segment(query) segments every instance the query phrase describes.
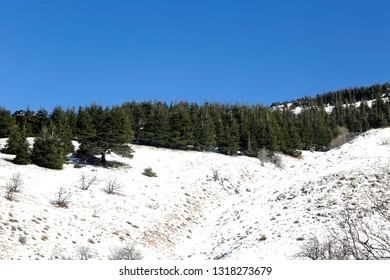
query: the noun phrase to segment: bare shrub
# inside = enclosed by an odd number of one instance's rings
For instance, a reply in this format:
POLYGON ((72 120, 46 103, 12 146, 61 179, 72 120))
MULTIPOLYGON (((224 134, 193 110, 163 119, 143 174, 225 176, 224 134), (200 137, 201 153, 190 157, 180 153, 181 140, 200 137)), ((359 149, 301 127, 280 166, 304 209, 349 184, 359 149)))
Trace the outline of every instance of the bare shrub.
POLYGON ((379 260, 390 259, 390 207, 389 203, 390 189, 390 176, 388 166, 382 170, 382 173, 376 177, 381 178, 382 182, 376 187, 371 186, 365 189, 365 203, 362 199, 360 206, 346 204, 344 208, 338 215, 339 219, 337 225, 330 229, 326 239, 320 242, 315 238, 310 240, 302 246, 299 256, 314 259, 346 259, 369 260, 379 260))
POLYGON ((10 180, 5 186, 5 198, 12 201, 13 200, 16 198, 14 197, 16 193, 20 193, 22 191, 23 181, 22 176, 19 172, 15 174, 14 174, 10 180))
POLYGON ((126 244, 122 247, 118 247, 111 250, 111 253, 109 257, 109 260, 140 260, 143 258, 141 253, 140 252, 136 250, 134 246, 129 244, 126 244))
POLYGON ((297 256, 309 258, 314 260, 319 259, 324 260, 343 260, 347 259, 366 260, 377 260, 390 259, 390 237, 388 233, 388 229, 384 231, 382 227, 377 227, 372 221, 364 219, 360 215, 356 215, 351 212, 350 209, 345 209, 341 214, 341 221, 338 227, 335 227, 329 230, 329 233, 325 240, 321 241, 321 242, 315 237, 310 240, 302 246, 300 251, 297 256))
POLYGON ((281 156, 279 155, 274 155, 271 160, 274 165, 275 163, 275 166, 279 168, 283 168, 283 161, 281 156))
POLYGON ((344 127, 338 127, 338 133, 337 137, 332 140, 330 144, 331 149, 332 148, 335 148, 339 147, 344 144, 349 142, 352 138, 352 134, 348 131, 348 128, 344 127))
POLYGON ((331 233, 334 239, 339 243, 349 248, 351 257, 358 260, 373 260, 390 259, 390 231, 389 224, 390 220, 384 218, 381 213, 378 212, 378 209, 372 209, 368 212, 364 209, 360 209, 360 211, 354 211, 348 208, 346 208, 341 214, 342 219, 339 228, 332 229, 331 233))
POLYGON ((99 183, 97 176, 98 175, 94 175, 88 176, 84 173, 82 173, 80 177, 79 184, 79 188, 83 190, 88 190, 91 186, 96 185, 99 183))
POLYGON ((350 255, 350 251, 349 247, 344 242, 340 242, 335 238, 331 236, 328 237, 321 242, 317 237, 314 236, 307 241, 302 245, 300 250, 296 257, 303 258, 307 258, 313 260, 343 260, 348 259, 350 255))
POLYGON ((264 163, 269 162, 269 158, 270 154, 269 151, 264 148, 262 148, 262 149, 258 151, 257 156, 257 157, 264 166, 264 163))
POLYGON ((117 194, 119 190, 123 188, 123 187, 120 182, 119 183, 116 177, 111 177, 113 178, 110 178, 105 187, 104 190, 107 194, 117 194))
POLYGON ((22 188, 23 183, 22 176, 20 173, 17 173, 13 175, 13 176, 7 184, 6 183, 5 190, 5 196, 7 200, 14 200, 14 197, 15 193, 20 193, 22 188))
POLYGON ((212 177, 213 181, 217 181, 220 180, 219 170, 217 169, 212 168, 213 177, 212 175, 212 177))
POLYGON ((387 146, 390 145, 390 138, 381 138, 380 140, 380 144, 383 145, 387 146))
POLYGON ((91 259, 94 255, 94 253, 91 248, 91 247, 87 245, 85 246, 80 246, 77 250, 77 254, 79 259, 82 260, 87 260, 91 259))
POLYGON ((52 202, 52 204, 58 207, 64 208, 68 208, 70 201, 71 196, 69 192, 65 187, 61 186, 58 190, 56 194, 55 198, 52 202))

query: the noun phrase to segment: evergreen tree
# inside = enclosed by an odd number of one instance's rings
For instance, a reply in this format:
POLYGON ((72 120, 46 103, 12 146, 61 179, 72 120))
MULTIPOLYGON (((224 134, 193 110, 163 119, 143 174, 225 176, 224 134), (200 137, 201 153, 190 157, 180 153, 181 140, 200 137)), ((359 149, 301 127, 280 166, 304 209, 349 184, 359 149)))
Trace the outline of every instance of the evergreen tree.
POLYGON ((193 125, 191 119, 189 107, 188 103, 182 102, 171 105, 170 109, 169 126, 170 124, 169 139, 169 144, 171 148, 184 149, 188 149, 194 146, 193 136, 192 134, 193 132, 193 125))
POLYGON ((5 154, 6 153, 17 155, 16 156, 13 161, 16 164, 25 165, 31 163, 30 154, 29 144, 26 139, 25 133, 19 130, 21 129, 16 125, 14 125, 11 130, 10 134, 7 141, 6 147, 4 150, 5 154))
POLYGON ((71 116, 70 111, 66 112, 60 107, 58 106, 54 108, 54 109, 50 116, 50 126, 54 127, 57 133, 58 138, 60 139, 62 143, 61 144, 63 148, 65 153, 69 154, 74 152, 74 147, 72 143, 73 135, 71 119, 70 120, 71 116))
POLYGON ((5 109, 4 107, 0 107, 0 138, 7 138, 10 133, 12 128, 15 123, 13 118, 9 110, 5 109))
POLYGON ((13 115, 17 125, 25 132, 27 137, 34 137, 35 135, 33 131, 33 127, 34 119, 35 112, 31 111, 28 107, 26 111, 22 110, 16 111, 13 115))
POLYGON ((11 154, 15 155, 17 152, 19 148, 20 144, 21 135, 19 127, 16 125, 14 125, 11 129, 9 134, 8 137, 5 147, 2 152, 7 154, 11 154))
POLYGON ((42 108, 40 108, 37 112, 33 113, 33 116, 31 117, 32 135, 33 136, 35 136, 39 134, 42 130, 45 125, 47 125, 49 119, 49 115, 46 109, 42 108))
POLYGON ((47 128, 49 127, 44 126, 41 132, 35 139, 31 155, 32 162, 37 165, 43 167, 53 169, 62 169, 65 162, 65 152, 61 141, 56 134, 53 127, 47 128))
POLYGON ((211 110, 211 106, 207 102, 200 106, 196 103, 192 103, 190 107, 191 120, 193 125, 193 137, 194 149, 202 151, 207 151, 211 149, 216 146, 215 134, 216 134, 214 121, 212 115, 211 110))
POLYGON ((21 165, 26 165, 31 163, 30 147, 25 134, 22 130, 22 133, 19 128, 15 124, 14 128, 15 130, 15 134, 14 136, 9 138, 10 139, 14 138, 15 136, 14 140, 15 141, 17 142, 15 152, 16 157, 13 159, 13 163, 21 165))
POLYGON ((224 154, 232 155, 236 155, 240 148, 239 144, 240 140, 239 124, 238 124, 237 120, 233 115, 232 108, 228 107, 225 107, 222 113, 222 118, 221 118, 218 141, 218 147, 220 152, 224 154))
POLYGON ((92 105, 84 115, 84 119, 79 118, 78 124, 84 126, 84 130, 80 130, 78 138, 81 144, 80 147, 81 155, 86 155, 93 156, 97 154, 101 154, 101 163, 106 165, 106 153, 112 151, 124 156, 131 157, 132 149, 127 145, 133 140, 133 134, 130 117, 123 108, 116 106, 111 109, 109 108, 104 109, 100 106, 92 105))
POLYGON ((145 118, 143 122, 143 125, 138 134, 138 140, 140 144, 150 145, 158 147, 168 147, 169 119, 169 108, 166 103, 160 102, 155 102, 153 105, 151 102, 144 106, 143 115, 145 118))

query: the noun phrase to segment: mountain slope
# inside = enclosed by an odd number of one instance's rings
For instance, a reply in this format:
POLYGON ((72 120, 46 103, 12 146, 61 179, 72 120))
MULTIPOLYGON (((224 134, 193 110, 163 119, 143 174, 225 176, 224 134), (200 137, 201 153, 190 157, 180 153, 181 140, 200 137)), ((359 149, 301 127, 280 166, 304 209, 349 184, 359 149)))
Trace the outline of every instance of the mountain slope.
POLYGON ((78 169, 71 163, 65 166, 64 170, 55 171, 33 166, 16 166, 8 161, 14 157, 0 153, 0 186, 5 186, 15 174, 20 173, 24 181, 23 192, 16 194, 15 201, 5 200, 3 187, 0 199, 0 259, 79 259, 81 248, 88 248, 92 258, 107 259, 115 247, 132 244, 148 259, 225 259, 292 259, 303 243, 313 235, 323 235, 327 229, 337 222, 338 214, 347 202, 358 206, 366 204, 365 187, 372 186, 374 191, 380 190, 384 182, 383 167, 387 166, 390 145, 383 145, 390 136, 390 128, 370 131, 337 149, 322 153, 305 151, 300 159, 283 156, 283 167, 279 168, 270 163, 263 164, 255 158, 226 156, 218 154, 187 151, 177 151, 134 145, 134 158, 130 160, 112 154, 107 158, 124 162, 128 166, 112 169, 89 166, 78 169), (52 203, 60 186, 71 194, 69 208, 57 208, 52 203), (85 191, 79 188, 82 174, 90 178, 96 175, 100 183, 85 191), (123 186, 116 195, 105 194, 104 189, 109 181, 114 179, 123 186), (158 177, 147 177, 141 174, 146 167, 151 167, 158 177))
MULTIPOLYGON (((373 193, 382 193, 387 183, 390 146, 385 144, 390 137, 390 129, 371 131, 358 137, 350 143, 344 145, 340 148, 323 153, 316 153, 304 152, 302 159, 284 158, 285 166, 276 177, 269 181, 265 180, 259 182, 255 193, 236 203, 231 207, 219 215, 209 227, 213 229, 205 238, 204 242, 197 245, 198 249, 194 255, 201 258, 268 259, 293 259, 304 242, 314 236, 325 236, 332 227, 337 227, 340 211, 348 205, 358 209, 371 204, 366 194, 368 189, 373 193)), ((389 195, 389 187, 386 194, 389 195)))

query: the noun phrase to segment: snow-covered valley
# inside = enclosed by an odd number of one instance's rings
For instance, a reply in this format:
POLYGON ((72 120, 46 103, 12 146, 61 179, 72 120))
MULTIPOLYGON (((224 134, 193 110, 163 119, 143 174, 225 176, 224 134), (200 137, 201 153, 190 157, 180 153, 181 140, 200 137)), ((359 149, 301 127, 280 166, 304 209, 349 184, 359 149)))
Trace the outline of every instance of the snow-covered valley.
MULTIPOLYGON (((187 259, 269 259, 278 260, 293 259, 304 242, 314 235, 322 235, 337 222, 339 212, 347 203, 357 205, 366 203, 366 187, 380 191, 383 183, 383 174, 389 163, 390 147, 390 128, 366 132, 349 143, 327 152, 303 152, 301 159, 282 156, 282 168, 270 163, 262 163, 255 158, 188 151, 177 151, 134 145, 134 159, 126 159, 113 154, 106 159, 124 162, 125 166, 110 169, 88 165, 81 168, 74 168, 75 161, 65 165, 63 170, 50 170, 32 165, 20 166, 11 163, 12 155, 0 154, 0 259, 80 259, 81 247, 89 251, 91 259, 107 259, 115 248, 128 244, 134 245, 147 260, 160 259, 166 260, 187 259), (5 199, 5 187, 15 174, 20 174, 23 181, 22 191, 12 201, 5 199), (61 186, 70 196, 68 208, 56 207, 53 203, 61 186), (80 180, 83 175, 86 179, 96 177, 98 181, 87 190, 82 190, 80 180), (108 183, 115 180, 121 187, 116 194, 107 194, 104 190, 108 183), (147 167, 151 167, 158 177, 148 177, 142 174, 147 167)), ((0 139, 0 146, 4 146, 7 139, 0 139)))

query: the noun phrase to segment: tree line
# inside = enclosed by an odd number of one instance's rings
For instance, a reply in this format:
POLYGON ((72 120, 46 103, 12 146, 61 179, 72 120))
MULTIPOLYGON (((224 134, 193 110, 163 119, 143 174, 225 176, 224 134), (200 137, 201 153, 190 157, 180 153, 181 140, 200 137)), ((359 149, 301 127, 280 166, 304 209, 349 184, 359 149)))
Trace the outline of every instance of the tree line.
POLYGON ((0 108, 0 138, 9 137, 8 144, 4 151, 16 155, 15 163, 23 164, 31 162, 50 168, 61 168, 68 154, 74 152, 73 140, 77 140, 80 145, 76 153, 78 157, 91 160, 98 154, 101 165, 106 163, 106 152, 112 151, 131 158, 131 150, 127 143, 131 143, 176 149, 219 152, 224 154, 256 156, 259 150, 279 151, 292 155, 298 155, 301 149, 328 150, 331 146, 331 141, 337 137, 342 126, 351 132, 360 133, 372 128, 386 127, 390 121, 390 103, 386 101, 389 94, 389 84, 373 86, 336 91, 312 98, 308 97, 286 103, 273 104, 270 108, 262 105, 207 103, 200 104, 185 102, 177 102, 169 104, 160 101, 128 102, 118 106, 106 107, 97 104, 81 107, 64 109, 57 105, 50 113, 42 108, 35 112, 28 109, 12 113, 5 108, 0 108), (28 148, 27 137, 35 137, 33 149, 28 148), (298 105, 301 109, 299 113, 293 111, 298 105))

